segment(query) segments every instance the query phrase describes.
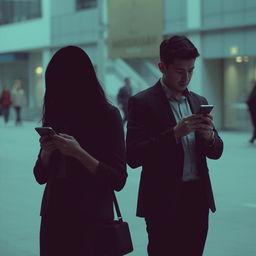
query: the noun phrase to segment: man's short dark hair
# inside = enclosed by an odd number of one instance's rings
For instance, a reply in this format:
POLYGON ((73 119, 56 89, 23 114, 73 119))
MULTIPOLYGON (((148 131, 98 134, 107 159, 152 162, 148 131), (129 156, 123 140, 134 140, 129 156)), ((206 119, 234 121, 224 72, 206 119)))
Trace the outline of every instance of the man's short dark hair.
POLYGON ((200 55, 197 49, 191 41, 185 36, 180 36, 176 35, 164 40, 163 40, 161 44, 160 45, 160 60, 167 66, 175 61, 175 59, 185 59, 183 60, 190 59, 194 59, 198 57, 200 55))

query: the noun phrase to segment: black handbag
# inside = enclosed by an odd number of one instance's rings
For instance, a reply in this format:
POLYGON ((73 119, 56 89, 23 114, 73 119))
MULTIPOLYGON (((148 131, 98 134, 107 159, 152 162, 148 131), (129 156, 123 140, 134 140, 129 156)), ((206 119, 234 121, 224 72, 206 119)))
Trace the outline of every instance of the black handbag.
POLYGON ((113 197, 114 207, 115 208, 118 220, 114 220, 110 222, 104 224, 103 233, 103 237, 104 251, 106 255, 113 256, 119 256, 127 254, 133 251, 133 246, 132 242, 129 228, 128 223, 123 221, 115 193, 113 193, 113 197))

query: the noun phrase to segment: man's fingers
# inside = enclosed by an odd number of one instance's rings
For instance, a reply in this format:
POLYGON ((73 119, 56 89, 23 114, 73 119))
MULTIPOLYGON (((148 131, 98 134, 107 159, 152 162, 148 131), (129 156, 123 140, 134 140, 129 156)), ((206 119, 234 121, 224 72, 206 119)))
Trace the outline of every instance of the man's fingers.
POLYGON ((209 118, 209 119, 213 120, 213 118, 211 114, 207 114, 204 116, 209 118))
POLYGON ((210 125, 205 123, 201 123, 203 124, 198 125, 198 128, 205 130, 213 130, 213 127, 210 125))
POLYGON ((203 124, 204 122, 200 117, 199 119, 197 118, 195 119, 191 119, 187 120, 187 119, 184 120, 184 124, 187 126, 193 126, 203 124))
POLYGON ((187 116, 183 119, 185 120, 192 121, 198 121, 202 118, 201 117, 200 115, 192 114, 192 115, 187 116))
POLYGON ((203 116, 202 119, 204 122, 210 125, 213 125, 213 121, 210 117, 206 116, 203 116))

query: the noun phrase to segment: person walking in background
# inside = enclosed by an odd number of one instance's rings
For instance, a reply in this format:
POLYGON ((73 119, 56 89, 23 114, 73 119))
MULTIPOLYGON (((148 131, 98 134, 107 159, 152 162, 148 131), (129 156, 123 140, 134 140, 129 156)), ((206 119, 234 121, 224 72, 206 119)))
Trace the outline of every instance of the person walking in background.
POLYGON ((131 81, 129 77, 128 77, 124 79, 124 86, 119 89, 117 96, 117 101, 120 108, 122 109, 123 113, 123 122, 124 124, 127 120, 128 102, 129 98, 131 97, 132 93, 131 81))
POLYGON ((4 87, 0 97, 0 104, 2 111, 2 116, 3 114, 5 124, 7 124, 9 120, 9 110, 12 102, 11 101, 11 95, 9 91, 8 87, 4 87))
POLYGON ((12 106, 14 107, 16 115, 16 119, 15 122, 16 126, 20 125, 22 124, 21 115, 21 108, 25 106, 27 102, 25 92, 23 88, 21 86, 21 81, 19 80, 15 80, 13 86, 13 88, 11 92, 11 96, 12 106))
POLYGON ((118 109, 110 104, 106 99, 105 94, 97 78, 92 64, 88 56, 82 49, 75 46, 67 46, 57 51, 49 62, 45 76, 46 86, 42 119, 43 125, 52 127, 58 135, 40 137, 41 148, 34 169, 34 176, 39 184, 46 184, 42 201, 41 212, 40 245, 40 256, 54 256, 58 255, 67 256, 73 255, 80 256, 105 256, 100 238, 101 232, 101 225, 114 219, 113 206, 113 190, 119 191, 125 186, 127 176, 126 167, 124 134, 121 115, 118 109))
POLYGON ((256 79, 253 79, 251 83, 252 83, 252 89, 246 102, 247 104, 251 119, 253 127, 253 133, 251 139, 248 141, 252 144, 256 138, 256 79))
POLYGON ((206 158, 217 159, 221 157, 223 150, 223 143, 213 124, 213 119, 210 114, 204 115, 195 114, 199 108, 201 104, 207 104, 207 99, 187 89, 192 76, 196 59, 199 55, 198 51, 191 41, 185 36, 174 36, 163 41, 160 46, 160 61, 158 65, 163 77, 153 86, 130 98, 128 108, 128 118, 126 143, 127 147, 127 162, 133 168, 142 167, 137 209, 137 216, 145 218, 148 237, 148 255, 152 256, 167 255, 184 256, 188 255, 201 256, 203 252, 208 230, 208 222, 209 208, 215 213, 215 204, 209 176, 206 158))

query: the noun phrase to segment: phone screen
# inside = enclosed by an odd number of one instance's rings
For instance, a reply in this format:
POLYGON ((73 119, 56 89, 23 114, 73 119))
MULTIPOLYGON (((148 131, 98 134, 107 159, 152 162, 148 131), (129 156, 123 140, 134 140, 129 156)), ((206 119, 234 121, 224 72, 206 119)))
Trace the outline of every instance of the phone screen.
POLYGON ((51 135, 56 135, 56 132, 50 127, 36 127, 35 129, 38 133, 40 136, 51 135))
POLYGON ((200 105, 200 107, 198 111, 197 110, 197 114, 209 114, 212 110, 214 107, 214 105, 200 105))

